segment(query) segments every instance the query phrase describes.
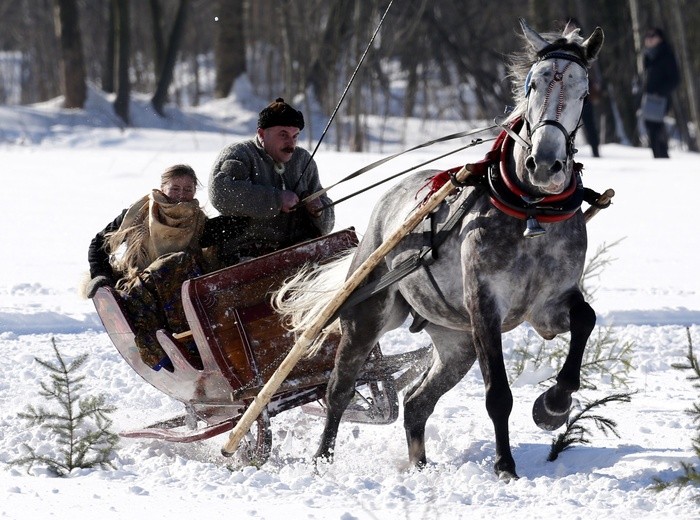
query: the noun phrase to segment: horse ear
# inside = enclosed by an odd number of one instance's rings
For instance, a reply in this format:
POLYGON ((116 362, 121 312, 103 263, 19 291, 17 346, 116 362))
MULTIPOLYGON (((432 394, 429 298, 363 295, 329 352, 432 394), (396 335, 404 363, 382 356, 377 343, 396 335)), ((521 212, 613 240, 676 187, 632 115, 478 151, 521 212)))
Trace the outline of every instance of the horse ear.
POLYGON ((604 35, 603 31, 600 27, 596 27, 596 28, 589 38, 583 42, 582 46, 586 49, 586 57, 587 61, 591 61, 595 59, 599 52, 603 44, 604 40, 604 35))
POLYGON ((519 21, 524 34, 526 38, 537 53, 551 43, 547 41, 528 25, 524 19, 520 18, 519 21))

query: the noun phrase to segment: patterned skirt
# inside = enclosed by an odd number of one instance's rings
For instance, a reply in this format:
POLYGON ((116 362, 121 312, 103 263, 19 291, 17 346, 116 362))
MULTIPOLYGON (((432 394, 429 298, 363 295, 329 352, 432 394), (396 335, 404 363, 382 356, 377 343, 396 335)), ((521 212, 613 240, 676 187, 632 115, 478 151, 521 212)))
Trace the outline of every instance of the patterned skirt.
MULTIPOLYGON (((123 300, 125 308, 136 335, 135 339, 142 361, 153 368, 160 366, 169 367, 169 363, 166 355, 157 340, 155 332, 159 329, 165 329, 172 333, 186 332, 189 328, 185 317, 181 296, 181 286, 184 281, 205 274, 200 262, 190 252, 179 252, 161 256, 151 264, 133 280, 117 284, 117 288, 123 300)), ((189 350, 196 352, 195 344, 190 340, 189 350)))

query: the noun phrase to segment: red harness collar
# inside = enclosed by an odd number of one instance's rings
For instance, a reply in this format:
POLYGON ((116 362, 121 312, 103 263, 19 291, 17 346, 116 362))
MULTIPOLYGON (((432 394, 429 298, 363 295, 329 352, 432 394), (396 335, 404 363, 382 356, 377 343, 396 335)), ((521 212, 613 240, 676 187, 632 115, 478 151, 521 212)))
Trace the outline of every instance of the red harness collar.
MULTIPOLYGON (((581 163, 574 163, 574 178, 567 189, 560 194, 544 196, 534 203, 526 201, 531 197, 517 186, 508 167, 514 140, 503 130, 498 136, 491 149, 481 161, 468 165, 472 175, 471 179, 476 183, 487 183, 489 190, 489 199, 492 205, 507 215, 523 220, 534 217, 541 222, 547 223, 564 221, 572 217, 579 209, 583 200, 583 188, 580 174, 583 167, 581 163)), ((430 191, 423 201, 425 201, 457 172, 462 167, 457 167, 439 173, 430 178, 424 187, 430 186, 430 191)), ((512 127, 516 132, 523 123, 520 118, 513 123, 512 127)))

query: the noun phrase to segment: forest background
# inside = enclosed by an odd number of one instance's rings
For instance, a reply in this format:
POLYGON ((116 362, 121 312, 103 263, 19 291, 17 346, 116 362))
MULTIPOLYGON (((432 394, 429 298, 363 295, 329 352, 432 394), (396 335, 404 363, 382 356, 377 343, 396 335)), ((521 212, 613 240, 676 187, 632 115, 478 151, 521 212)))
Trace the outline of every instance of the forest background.
MULTIPOLYGON (((167 119, 167 105, 195 106, 229 95, 235 82, 243 77, 259 98, 269 100, 282 96, 308 114, 319 114, 324 122, 334 113, 359 60, 391 0, 0 0, 0 105, 32 104, 64 96, 64 108, 84 108, 90 87, 112 94, 117 125, 130 126, 129 105, 133 94, 148 95, 154 111, 167 119)), ((642 38, 647 27, 660 26, 666 31, 681 68, 682 82, 673 99, 673 132, 686 150, 698 151, 700 140, 697 129, 699 103, 696 80, 700 75, 700 23, 700 0, 500 0, 492 3, 475 0, 396 0, 388 11, 381 30, 338 111, 339 116, 326 144, 339 150, 366 151, 383 137, 375 121, 395 117, 487 122, 513 103, 505 68, 506 55, 519 48, 517 18, 522 17, 539 32, 561 29, 570 16, 579 19, 586 37, 597 25, 605 30, 605 46, 590 78, 601 81, 599 87, 591 89, 602 141, 636 145, 645 143, 637 112, 640 99, 642 38)), ((308 138, 319 140, 324 126, 307 117, 308 138)))

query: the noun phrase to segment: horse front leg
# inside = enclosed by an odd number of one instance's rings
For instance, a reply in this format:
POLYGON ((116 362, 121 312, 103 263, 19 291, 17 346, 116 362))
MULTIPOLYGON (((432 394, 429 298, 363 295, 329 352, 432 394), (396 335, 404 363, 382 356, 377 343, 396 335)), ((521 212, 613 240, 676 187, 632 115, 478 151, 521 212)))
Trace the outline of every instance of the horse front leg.
POLYGON ((544 430, 553 431, 565 424, 569 416, 572 400, 572 393, 578 390, 580 386, 580 372, 584 352, 587 341, 596 323, 596 314, 589 304, 585 302, 582 295, 578 293, 573 297, 569 312, 569 322, 571 336, 569 352, 561 369, 557 376, 555 384, 537 398, 533 406, 533 419, 538 426, 544 430))
POLYGON ((481 303, 470 308, 473 330, 473 337, 485 387, 485 401, 487 412, 493 422, 496 446, 496 459, 494 465, 494 469, 497 475, 504 480, 517 479, 515 464, 511 451, 509 437, 509 417, 513 404, 513 398, 509 385, 502 352, 501 323, 495 302, 481 294, 481 303))

